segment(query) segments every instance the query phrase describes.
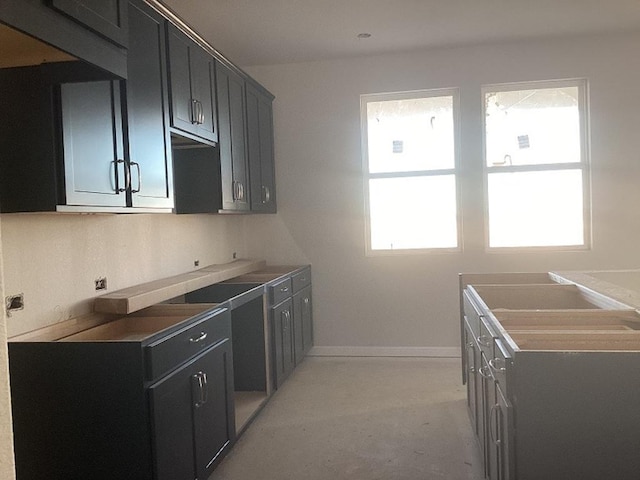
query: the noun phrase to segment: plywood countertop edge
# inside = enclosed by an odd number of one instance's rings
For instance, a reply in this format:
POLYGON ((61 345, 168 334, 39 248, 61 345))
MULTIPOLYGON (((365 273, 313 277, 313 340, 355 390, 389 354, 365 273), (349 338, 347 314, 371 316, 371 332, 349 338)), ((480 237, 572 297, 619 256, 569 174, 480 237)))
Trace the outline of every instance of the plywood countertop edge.
POLYGON ((224 264, 210 265, 197 270, 137 285, 106 294, 96 298, 94 302, 94 311, 100 313, 120 314, 125 315, 204 287, 230 279, 234 277, 259 270, 267 265, 265 260, 243 259, 224 264))

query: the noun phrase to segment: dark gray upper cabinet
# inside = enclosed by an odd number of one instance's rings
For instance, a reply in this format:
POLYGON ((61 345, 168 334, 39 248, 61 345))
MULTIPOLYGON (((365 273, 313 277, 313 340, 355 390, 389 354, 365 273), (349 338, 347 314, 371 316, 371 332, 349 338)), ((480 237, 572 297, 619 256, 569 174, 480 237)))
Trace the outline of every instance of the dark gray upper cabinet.
POLYGON ((0 207, 2 212, 54 211, 80 207, 123 207, 127 205, 126 190, 129 182, 125 154, 123 111, 123 81, 103 78, 104 73, 80 62, 63 62, 32 67, 0 69, 0 108, 13 122, 7 122, 0 135, 0 167, 5 174, 0 181, 0 207))
POLYGON ((214 61, 212 56, 172 25, 168 25, 168 41, 169 49, 168 62, 171 123, 172 127, 181 131, 211 142, 218 142, 218 134, 216 126, 216 115, 214 89, 214 61))
POLYGON ((219 140, 222 192, 222 209, 229 211, 250 211, 250 193, 248 179, 248 161, 246 147, 245 112, 245 80, 237 73, 219 62, 216 62, 216 88, 218 105, 219 127, 219 140))
POLYGON ((173 187, 172 183, 170 141, 168 126, 168 106, 166 72, 166 49, 164 19, 147 6, 141 0, 129 4, 129 22, 131 29, 128 57, 127 106, 129 157, 130 161, 131 203, 133 207, 166 208, 173 208, 173 187))
POLYGON ((128 0, 48 0, 53 8, 71 17, 76 21, 113 42, 124 47, 128 46, 128 19, 127 12, 128 0))
POLYGON ((273 134, 272 101, 274 99, 248 82, 246 87, 247 117, 247 140, 249 164, 251 210, 260 213, 277 213, 276 203, 273 134))
POLYGON ((103 17, 104 9, 109 10, 113 0, 104 0, 68 1, 55 0, 56 7, 52 4, 53 0, 1 0, 0 5, 0 30, 10 27, 71 55, 94 65, 121 78, 127 78, 127 50, 121 46, 126 44, 127 27, 126 22, 126 1, 117 0, 117 10, 112 10, 111 19, 103 17), (118 23, 115 33, 111 34, 104 28, 100 28, 100 23, 108 24, 113 21, 118 23), (117 13, 117 20, 112 16, 117 13))

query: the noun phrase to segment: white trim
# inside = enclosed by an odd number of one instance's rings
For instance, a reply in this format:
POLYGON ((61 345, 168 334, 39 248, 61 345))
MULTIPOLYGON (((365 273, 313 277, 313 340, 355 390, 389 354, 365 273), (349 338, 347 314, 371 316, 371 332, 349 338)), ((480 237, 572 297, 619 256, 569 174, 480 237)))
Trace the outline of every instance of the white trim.
POLYGON ((375 347, 346 346, 314 346, 307 355, 312 356, 334 356, 357 357, 445 357, 449 358, 460 357, 460 347, 375 347))

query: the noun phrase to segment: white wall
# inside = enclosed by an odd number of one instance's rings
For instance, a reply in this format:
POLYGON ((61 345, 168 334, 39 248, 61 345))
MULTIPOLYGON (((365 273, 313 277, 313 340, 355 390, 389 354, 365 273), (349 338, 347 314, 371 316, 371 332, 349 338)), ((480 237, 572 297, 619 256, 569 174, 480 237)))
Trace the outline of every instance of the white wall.
MULTIPOLYGON (((7 337, 6 318, 4 312, 4 307, 0 311, 0 478, 10 480, 15 478, 14 465, 11 414, 11 408, 9 388, 8 358, 7 353, 7 337)), ((0 218, 0 298, 4 300, 3 264, 2 259, 2 227, 0 218)))
POLYGON ((102 276, 107 276, 108 292, 153 280, 194 270, 194 260, 198 259, 201 266, 232 261, 234 251, 240 257, 246 256, 245 237, 245 219, 239 216, 177 215, 164 214, 123 215, 16 214, 2 216, 2 244, 6 295, 24 294, 25 309, 12 314, 7 323, 9 337, 90 312, 95 295, 94 280, 102 276))
POLYGON ((430 347, 454 346, 459 342, 457 272, 467 271, 536 271, 581 269, 640 268, 640 214, 640 161, 637 140, 640 133, 640 64, 636 59, 640 44, 640 33, 434 50, 414 53, 319 62, 246 68, 248 72, 275 94, 275 142, 279 214, 253 223, 251 238, 269 238, 268 244, 251 243, 251 250, 273 262, 289 258, 313 263, 315 344, 321 346, 430 347), (591 105, 591 131, 593 246, 591 251, 535 253, 489 253, 484 250, 482 210, 481 84, 585 77, 589 80, 591 105), (458 87, 461 95, 462 189, 464 252, 412 256, 364 257, 363 184, 360 149, 359 96, 363 94, 435 88, 458 87))

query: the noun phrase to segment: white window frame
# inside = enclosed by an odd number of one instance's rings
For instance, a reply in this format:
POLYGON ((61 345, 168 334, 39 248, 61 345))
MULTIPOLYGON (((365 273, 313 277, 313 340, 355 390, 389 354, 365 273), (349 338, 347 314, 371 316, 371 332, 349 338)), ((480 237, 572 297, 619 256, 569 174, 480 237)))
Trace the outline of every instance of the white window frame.
POLYGON ((481 90, 482 112, 482 134, 483 160, 485 248, 486 252, 495 252, 552 251, 566 251, 587 250, 591 249, 592 241, 591 203, 589 129, 588 81, 584 78, 524 82, 484 85, 481 90), (579 94, 578 101, 581 143, 581 149, 580 162, 507 166, 487 166, 486 129, 486 94, 495 91, 513 91, 564 87, 578 87, 579 94), (577 245, 490 247, 489 198, 489 173, 515 172, 554 171, 552 170, 582 170, 583 200, 583 223, 584 245, 577 245))
POLYGON ((459 144, 460 134, 460 94, 458 88, 435 89, 371 94, 361 94, 360 99, 361 125, 361 150, 364 185, 365 227, 365 256, 410 255, 436 253, 458 252, 462 251, 462 223, 461 204, 459 144), (441 96, 452 96, 453 107, 454 167, 446 169, 419 171, 373 173, 369 173, 368 144, 367 104, 371 102, 389 101, 422 98, 440 97, 441 96), (453 175, 455 180, 456 198, 456 247, 406 249, 371 249, 371 226, 369 180, 379 178, 392 178, 430 176, 443 176, 446 175, 453 175))

